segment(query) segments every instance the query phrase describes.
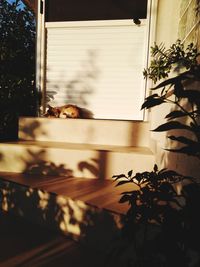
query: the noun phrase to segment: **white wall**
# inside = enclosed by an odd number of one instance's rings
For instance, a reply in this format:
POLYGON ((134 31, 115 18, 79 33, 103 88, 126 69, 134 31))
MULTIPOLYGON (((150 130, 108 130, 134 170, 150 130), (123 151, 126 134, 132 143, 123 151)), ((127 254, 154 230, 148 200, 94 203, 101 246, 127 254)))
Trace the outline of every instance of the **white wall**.
MULTIPOLYGON (((178 39, 179 24, 180 10, 181 0, 158 0, 158 10, 156 32, 156 40, 155 40, 157 44, 164 43, 167 49, 178 39)), ((192 157, 186 156, 181 155, 177 153, 170 153, 163 150, 163 148, 169 147, 169 140, 167 143, 166 133, 156 133, 152 132, 151 137, 154 145, 154 149, 156 154, 156 160, 159 168, 163 167, 167 167, 173 169, 182 174, 195 176, 199 175, 199 162, 192 157)), ((149 115, 151 124, 151 129, 155 128, 159 125, 165 122, 164 119, 171 107, 166 104, 156 107, 151 110, 149 115)))
MULTIPOLYGON (((167 49, 172 43, 174 43, 177 39, 178 33, 179 11, 180 1, 178 0, 158 0, 157 22, 156 29, 155 43, 159 44, 164 43, 167 49)), ((165 105, 161 105, 161 106, 156 107, 150 111, 150 113, 151 129, 157 128, 156 127, 161 123, 163 123, 163 118, 165 117, 166 113, 170 107, 166 107, 165 105)), ((163 146, 165 142, 165 134, 153 133, 152 134, 152 138, 160 145, 158 146, 163 146)))

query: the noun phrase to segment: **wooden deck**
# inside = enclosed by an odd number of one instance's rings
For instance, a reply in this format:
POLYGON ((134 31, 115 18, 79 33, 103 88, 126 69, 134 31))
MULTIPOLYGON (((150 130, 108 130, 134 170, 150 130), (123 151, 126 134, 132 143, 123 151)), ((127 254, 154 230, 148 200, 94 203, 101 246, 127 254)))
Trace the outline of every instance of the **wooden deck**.
POLYGON ((52 231, 31 223, 25 220, 7 213, 0 212, 0 266, 3 267, 64 267, 91 267, 95 266, 100 267, 104 266, 102 255, 83 246, 72 240, 71 240, 56 232, 52 231))
POLYGON ((107 180, 79 178, 54 177, 50 176, 36 176, 24 174, 10 173, 6 173, 0 172, 0 178, 13 182, 27 186, 36 189, 41 189, 53 194, 59 195, 63 195, 71 198, 75 200, 79 200, 83 201, 87 204, 115 212, 125 214, 129 205, 125 204, 118 203, 120 197, 120 193, 124 191, 128 191, 133 189, 133 185, 124 185, 119 187, 115 187, 116 183, 112 180, 107 180))
MULTIPOLYGON (((102 235, 108 236, 108 232, 113 232, 110 228, 100 221, 101 227, 97 226, 92 233, 88 237, 98 241, 78 243, 66 236, 62 235, 60 231, 53 230, 49 228, 31 221, 31 218, 21 218, 13 214, 6 214, 0 211, 0 267, 60 267, 106 267, 118 266, 116 262, 112 265, 105 265, 107 250, 109 247, 109 238, 107 244, 102 241, 102 235), (101 246, 101 242, 103 242, 103 250, 97 248, 101 246), (96 240, 94 234, 98 236, 96 240)), ((36 176, 24 174, 10 173, 4 173, 0 172, 0 179, 11 182, 13 184, 17 184, 16 188, 20 185, 35 189, 40 189, 56 195, 63 195, 75 200, 80 200, 90 205, 109 210, 115 213, 125 213, 127 209, 127 205, 118 203, 120 196, 120 192, 129 189, 123 186, 115 188, 115 183, 110 180, 88 179, 73 178, 44 176, 36 176)))

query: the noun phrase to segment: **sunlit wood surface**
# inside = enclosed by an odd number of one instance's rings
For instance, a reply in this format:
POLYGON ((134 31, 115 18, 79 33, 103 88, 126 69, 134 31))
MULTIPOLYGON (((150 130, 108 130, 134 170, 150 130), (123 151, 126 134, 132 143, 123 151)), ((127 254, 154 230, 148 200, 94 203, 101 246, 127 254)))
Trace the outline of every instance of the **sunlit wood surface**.
MULTIPOLYGON (((103 255, 102 250, 98 250, 94 245, 94 252, 92 245, 86 246, 81 243, 77 243, 54 231, 50 230, 46 227, 38 226, 31 222, 27 222, 25 218, 15 217, 13 214, 8 217, 0 211, 0 267, 87 267, 104 267, 107 249, 103 255)), ((120 192, 131 190, 130 186, 115 187, 116 183, 110 180, 72 178, 45 176, 36 176, 24 174, 6 173, 0 172, 0 179, 35 189, 41 189, 53 194, 66 196, 76 200, 81 200, 88 204, 119 213, 125 213, 127 210, 127 205, 118 203, 120 196, 120 192)), ((104 224, 102 234, 105 234, 105 226, 104 224)), ((115 264, 114 267, 120 267, 115 264)), ((113 267, 111 265, 105 267, 113 267)))
POLYGON ((95 266, 100 267, 104 266, 102 255, 77 243, 56 232, 46 229, 18 217, 6 213, 0 212, 0 266, 3 267, 91 267, 95 266))
POLYGON ((121 192, 133 190, 134 186, 130 184, 116 187, 116 183, 112 180, 89 179, 75 178, 58 177, 46 176, 36 176, 24 174, 8 173, 4 173, 0 172, 0 178, 1 178, 27 186, 34 188, 45 190, 51 193, 54 193, 60 195, 64 195, 73 199, 83 200, 85 203, 116 212, 120 213, 124 213, 127 211, 128 205, 119 203, 120 195, 121 192))

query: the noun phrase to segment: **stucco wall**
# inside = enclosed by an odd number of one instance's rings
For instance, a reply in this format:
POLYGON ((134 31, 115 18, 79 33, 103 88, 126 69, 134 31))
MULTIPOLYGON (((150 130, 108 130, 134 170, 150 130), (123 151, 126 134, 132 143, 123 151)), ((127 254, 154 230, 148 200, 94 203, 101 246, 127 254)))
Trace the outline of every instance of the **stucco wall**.
MULTIPOLYGON (((157 44, 164 43, 167 48, 171 46, 180 36, 180 21, 181 11, 183 4, 186 0, 181 1, 179 0, 158 0, 158 11, 157 15, 156 36, 156 40, 155 40, 157 44)), ((183 174, 188 175, 199 176, 199 161, 195 160, 193 157, 185 156, 175 153, 170 153, 163 150, 163 148, 169 147, 169 145, 166 137, 166 133, 156 133, 152 132, 151 135, 153 142, 156 155, 156 160, 159 167, 167 167, 175 170, 183 174)), ((164 122, 164 118, 169 111, 171 107, 166 104, 153 108, 150 112, 151 129, 153 129, 164 122)), ((195 13, 191 8, 189 12, 195 13)), ((190 18, 190 13, 188 13, 188 18, 190 18)), ((188 4, 192 2, 187 1, 188 4)), ((187 24, 187 20, 185 23, 187 24)))
MULTIPOLYGON (((177 40, 178 36, 179 14, 180 10, 179 8, 180 4, 180 0, 158 0, 157 21, 156 27, 155 42, 158 44, 164 43, 166 47, 168 47, 177 40)), ((150 114, 152 129, 153 129, 158 125, 163 122, 163 117, 165 117, 167 110, 168 110, 166 106, 160 106, 151 110, 151 114, 150 114)), ((156 142, 163 143, 165 140, 165 136, 164 134, 160 134, 152 133, 152 138, 156 140, 158 141, 156 142)))
POLYGON ((175 41, 176 41, 178 34, 179 15, 180 11, 180 0, 158 0, 158 8, 157 21, 156 38, 156 42, 158 43, 163 42, 168 46, 175 41))
MULTIPOLYGON (((177 40, 178 36, 178 32, 180 7, 180 0, 158 0, 157 19, 155 39, 155 43, 159 44, 163 43, 167 47, 168 47, 177 40)), ((150 110, 150 114, 151 128, 152 129, 156 128, 159 124, 163 123, 163 119, 167 113, 170 107, 166 105, 162 105, 150 110)), ((165 145, 166 138, 165 137, 165 133, 156 133, 152 132, 151 135, 152 139, 156 141, 156 145, 155 149, 157 154, 157 162, 161 165, 160 158, 162 153, 163 152, 159 149, 165 145)))

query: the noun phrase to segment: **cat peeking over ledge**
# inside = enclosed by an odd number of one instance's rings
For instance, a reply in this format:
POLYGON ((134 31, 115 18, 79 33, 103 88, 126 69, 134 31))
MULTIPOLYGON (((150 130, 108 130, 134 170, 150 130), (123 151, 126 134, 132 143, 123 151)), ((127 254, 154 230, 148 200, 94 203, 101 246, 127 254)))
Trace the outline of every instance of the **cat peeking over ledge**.
POLYGON ((48 108, 45 114, 44 113, 44 117, 53 118, 81 118, 81 112, 80 108, 75 105, 69 104, 67 105, 65 105, 57 107, 53 107, 49 105, 48 104, 48 108))
POLYGON ((93 118, 93 113, 90 111, 84 108, 81 108, 75 105, 71 104, 69 104, 65 105, 56 107, 53 107, 49 105, 48 104, 48 108, 46 112, 43 116, 49 118, 75 118, 93 118))

